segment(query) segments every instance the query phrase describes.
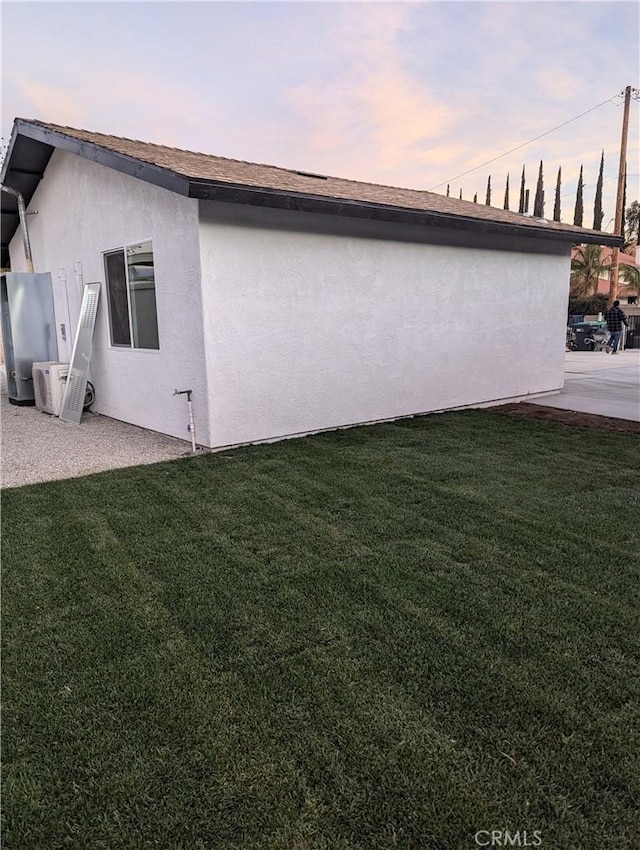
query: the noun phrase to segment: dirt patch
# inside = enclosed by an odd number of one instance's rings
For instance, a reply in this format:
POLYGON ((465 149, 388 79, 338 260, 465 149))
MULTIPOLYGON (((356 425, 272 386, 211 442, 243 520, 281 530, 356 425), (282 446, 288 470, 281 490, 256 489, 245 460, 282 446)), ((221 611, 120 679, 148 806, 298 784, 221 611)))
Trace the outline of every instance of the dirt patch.
POLYGON ((640 433, 640 422, 601 416, 582 412, 544 406, 531 403, 511 403, 488 408, 492 411, 521 416, 525 418, 541 421, 551 421, 574 427, 589 428, 596 428, 609 431, 640 433))

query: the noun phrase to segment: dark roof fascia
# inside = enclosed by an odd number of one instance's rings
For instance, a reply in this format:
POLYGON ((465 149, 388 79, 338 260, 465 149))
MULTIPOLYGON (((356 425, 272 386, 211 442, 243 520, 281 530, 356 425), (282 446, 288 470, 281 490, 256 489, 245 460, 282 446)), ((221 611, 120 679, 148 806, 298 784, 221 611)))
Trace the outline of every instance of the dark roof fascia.
MULTIPOLYGON (((46 169, 47 164, 54 149, 59 149, 75 154, 104 166, 184 196, 189 195, 189 178, 172 171, 111 150, 98 144, 81 140, 50 128, 38 125, 24 119, 16 118, 14 124, 10 140, 0 176, 0 182, 11 188, 16 188, 12 179, 14 150, 19 137, 24 137, 40 143, 50 150, 42 171, 35 171, 29 175, 34 182, 27 192, 23 192, 27 207, 46 169)), ((12 214, 16 206, 16 201, 3 193, 3 212, 2 243, 0 253, 0 261, 4 267, 9 261, 9 244, 18 227, 18 219, 12 214)), ((15 169, 15 177, 26 174, 28 170, 22 169, 15 169)))
POLYGON ((444 228, 551 240, 574 244, 588 243, 621 248, 623 241, 621 237, 602 233, 558 230, 530 225, 521 225, 448 213, 400 207, 372 202, 351 200, 240 184, 191 178, 131 156, 113 151, 96 143, 84 141, 59 131, 21 119, 16 119, 2 173, 2 181, 11 174, 11 155, 17 136, 22 135, 54 148, 60 149, 182 195, 203 200, 214 200, 307 212, 315 212, 393 222, 411 223, 444 228))
POLYGON ((19 122, 15 121, 13 126, 11 135, 7 149, 6 155, 2 165, 2 168, 0 172, 0 184, 5 185, 9 185, 6 181, 7 174, 9 170, 12 153, 18 133, 17 124, 19 122))
POLYGON ((112 150, 93 142, 84 141, 56 130, 28 122, 23 119, 16 119, 14 132, 47 144, 52 147, 75 154, 109 168, 185 196, 189 195, 189 178, 170 170, 112 150))
POLYGON ((571 244, 597 244, 620 248, 623 243, 622 237, 609 234, 567 231, 463 216, 447 213, 386 205, 373 202, 359 201, 234 184, 218 181, 207 181, 191 179, 189 196, 193 198, 312 213, 322 213, 398 223, 413 224, 482 233, 488 233, 560 241, 571 244))
MULTIPOLYGON (((21 134, 15 121, 0 174, 0 184, 21 192, 27 207, 42 177, 52 151, 46 156, 46 162, 41 162, 42 168, 37 170, 13 169, 13 155, 18 138, 21 134), (19 179, 17 187, 12 179, 12 173, 17 177, 30 176, 31 184, 26 190, 19 179)), ((9 267, 9 245, 19 226, 19 219, 17 197, 2 191, 0 207, 2 219, 1 224, 0 265, 4 268, 9 267)))

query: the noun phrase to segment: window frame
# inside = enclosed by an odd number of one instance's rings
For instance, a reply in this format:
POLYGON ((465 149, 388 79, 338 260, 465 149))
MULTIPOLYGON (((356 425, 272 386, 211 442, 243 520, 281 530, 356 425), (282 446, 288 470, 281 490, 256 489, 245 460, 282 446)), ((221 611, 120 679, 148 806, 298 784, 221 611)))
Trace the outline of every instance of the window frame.
POLYGON ((135 351, 155 354, 160 352, 160 334, 158 316, 158 303, 155 273, 155 255, 153 247, 153 239, 150 237, 128 242, 102 251, 103 270, 105 279, 105 288, 109 322, 109 348, 120 351, 135 351), (129 265, 127 257, 127 249, 147 243, 150 245, 153 258, 153 266, 154 272, 153 287, 156 317, 156 325, 158 340, 158 348, 152 348, 137 346, 134 343, 133 315, 131 293, 131 284, 129 274, 129 265), (113 319, 110 292, 109 277, 107 265, 107 256, 122 253, 124 264, 127 304, 127 313, 130 343, 113 343, 113 319))

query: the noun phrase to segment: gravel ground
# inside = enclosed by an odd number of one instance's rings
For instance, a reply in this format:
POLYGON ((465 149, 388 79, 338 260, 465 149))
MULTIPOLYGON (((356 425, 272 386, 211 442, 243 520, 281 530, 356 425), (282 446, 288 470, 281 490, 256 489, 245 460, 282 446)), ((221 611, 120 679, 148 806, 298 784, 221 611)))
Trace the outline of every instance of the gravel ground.
POLYGON ((150 431, 93 413, 84 413, 79 427, 29 407, 9 405, 3 368, 0 407, 2 423, 2 488, 15 487, 52 480, 76 477, 117 468, 147 464, 191 455, 191 443, 150 431))

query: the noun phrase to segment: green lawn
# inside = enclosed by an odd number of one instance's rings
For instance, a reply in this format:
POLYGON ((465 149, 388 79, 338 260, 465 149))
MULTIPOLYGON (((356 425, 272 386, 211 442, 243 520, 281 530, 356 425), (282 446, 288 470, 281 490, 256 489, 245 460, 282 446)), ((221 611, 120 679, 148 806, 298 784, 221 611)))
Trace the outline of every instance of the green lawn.
POLYGON ((545 849, 623 850, 640 847, 640 690, 638 440, 635 436, 534 422, 492 412, 468 410, 6 491, 3 497, 4 845, 9 850, 160 848, 168 850, 302 850, 356 848, 475 848, 478 830, 539 831, 545 849))

